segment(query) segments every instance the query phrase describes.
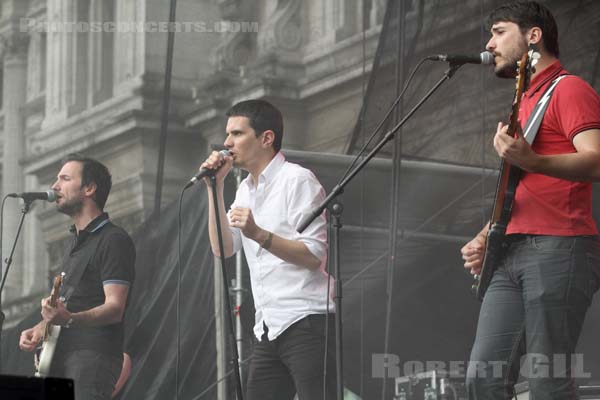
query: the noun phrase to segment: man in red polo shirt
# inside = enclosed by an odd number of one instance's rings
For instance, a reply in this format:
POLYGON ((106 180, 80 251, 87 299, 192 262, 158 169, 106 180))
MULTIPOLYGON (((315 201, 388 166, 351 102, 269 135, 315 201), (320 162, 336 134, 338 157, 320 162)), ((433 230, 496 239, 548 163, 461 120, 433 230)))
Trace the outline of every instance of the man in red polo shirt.
MULTIPOLYGON (((579 77, 569 75, 559 81, 547 107, 539 130, 531 147, 525 140, 520 129, 515 138, 507 134, 508 127, 499 122, 493 144, 500 157, 524 171, 517 187, 511 220, 507 228, 503 260, 495 271, 484 297, 467 375, 469 399, 510 399, 514 394, 513 386, 520 373, 528 379, 532 399, 577 399, 571 364, 586 311, 599 284, 600 268, 600 242, 592 214, 591 182, 600 180, 600 99, 594 90, 579 77)), ((516 63, 530 46, 535 46, 541 55, 527 91, 523 95, 519 116, 522 128, 545 91, 558 76, 568 74, 559 62, 558 31, 554 18, 548 9, 538 3, 529 1, 506 4, 494 10, 488 18, 492 36, 486 47, 495 56, 495 70, 497 77, 515 77, 516 63)), ((485 250, 486 227, 461 250, 465 268, 476 274, 480 271, 485 250)))

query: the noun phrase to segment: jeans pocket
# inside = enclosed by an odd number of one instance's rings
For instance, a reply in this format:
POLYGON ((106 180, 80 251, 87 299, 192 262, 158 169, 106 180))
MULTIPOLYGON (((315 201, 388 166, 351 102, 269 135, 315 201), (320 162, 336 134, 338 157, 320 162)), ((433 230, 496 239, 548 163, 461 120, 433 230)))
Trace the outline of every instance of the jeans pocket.
POLYGON ((600 285, 600 256, 593 254, 588 253, 586 256, 586 261, 587 271, 589 278, 588 283, 589 295, 590 299, 598 289, 600 285))
POLYGON ((550 252, 568 252, 572 251, 574 247, 578 237, 563 237, 549 236, 539 235, 532 237, 532 243, 534 247, 538 250, 550 252))

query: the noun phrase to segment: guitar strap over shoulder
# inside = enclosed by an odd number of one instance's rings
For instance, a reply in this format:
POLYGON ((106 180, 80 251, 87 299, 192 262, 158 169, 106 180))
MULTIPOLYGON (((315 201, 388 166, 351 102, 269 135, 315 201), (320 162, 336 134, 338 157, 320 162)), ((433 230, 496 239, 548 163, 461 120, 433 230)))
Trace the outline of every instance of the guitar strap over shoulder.
POLYGON ((527 122, 524 131, 524 139, 531 145, 536 137, 544 115, 554 90, 559 82, 564 78, 571 75, 567 74, 563 74, 556 78, 546 90, 536 105, 527 122))

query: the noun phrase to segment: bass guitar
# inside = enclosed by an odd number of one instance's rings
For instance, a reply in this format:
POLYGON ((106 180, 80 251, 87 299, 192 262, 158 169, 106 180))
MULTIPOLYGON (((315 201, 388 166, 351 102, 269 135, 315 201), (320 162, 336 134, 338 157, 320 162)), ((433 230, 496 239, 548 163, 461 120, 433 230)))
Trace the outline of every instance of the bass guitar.
MULTIPOLYGON (((482 300, 492 278, 494 272, 503 258, 506 229, 510 220, 514 198, 521 174, 520 169, 502 160, 496 190, 494 205, 486 240, 485 253, 481 271, 475 278, 472 289, 478 299, 482 300)), ((522 56, 518 64, 515 93, 510 115, 507 134, 514 137, 519 125, 519 110, 523 94, 528 88, 531 75, 539 54, 531 50, 522 56)))

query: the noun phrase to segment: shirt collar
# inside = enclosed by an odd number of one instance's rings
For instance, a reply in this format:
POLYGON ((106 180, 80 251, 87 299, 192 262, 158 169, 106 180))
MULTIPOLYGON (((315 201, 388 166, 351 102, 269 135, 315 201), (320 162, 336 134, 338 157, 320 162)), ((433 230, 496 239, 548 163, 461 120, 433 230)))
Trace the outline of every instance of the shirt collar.
MULTIPOLYGON (((81 232, 92 233, 96 232, 109 222, 109 217, 108 213, 104 212, 91 221, 81 232)), ((76 227, 73 223, 69 229, 70 233, 77 233, 76 227)))
MULTIPOLYGON (((277 152, 273 158, 269 163, 263 170, 258 179, 260 183, 261 177, 266 182, 271 181, 277 174, 285 162, 285 158, 281 152, 277 152)), ((252 182, 251 178, 249 182, 252 182)))
POLYGON ((563 70, 563 68, 559 60, 557 60, 543 70, 532 79, 530 83, 529 88, 526 93, 527 97, 532 97, 536 92, 548 82, 556 78, 563 70))

